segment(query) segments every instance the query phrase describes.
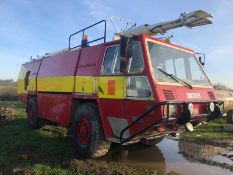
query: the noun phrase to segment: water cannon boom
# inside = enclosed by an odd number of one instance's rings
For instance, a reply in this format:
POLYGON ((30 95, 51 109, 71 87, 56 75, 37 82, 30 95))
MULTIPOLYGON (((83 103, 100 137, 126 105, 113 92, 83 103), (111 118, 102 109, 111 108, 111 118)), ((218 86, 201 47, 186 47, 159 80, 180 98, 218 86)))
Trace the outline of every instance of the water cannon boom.
POLYGON ((197 11, 186 13, 187 12, 181 13, 181 14, 179 18, 175 20, 164 22, 153 24, 151 25, 147 24, 132 28, 128 30, 119 32, 120 33, 116 33, 116 35, 121 36, 121 35, 128 36, 133 35, 146 34, 152 36, 159 34, 163 34, 167 32, 166 31, 177 28, 185 26, 185 27, 192 28, 198 26, 206 25, 208 24, 212 24, 212 21, 209 19, 213 17, 212 15, 206 12, 201 10, 197 10, 197 11))

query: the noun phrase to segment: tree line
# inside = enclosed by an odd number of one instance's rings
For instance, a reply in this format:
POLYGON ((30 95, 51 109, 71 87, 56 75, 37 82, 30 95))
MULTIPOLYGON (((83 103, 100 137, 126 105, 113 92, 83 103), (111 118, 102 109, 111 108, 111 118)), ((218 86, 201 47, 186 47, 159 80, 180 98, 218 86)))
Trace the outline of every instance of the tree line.
POLYGON ((6 79, 4 80, 0 79, 0 86, 9 86, 16 87, 17 85, 17 81, 15 81, 12 79, 6 79))
POLYGON ((220 83, 216 83, 218 84, 214 84, 215 89, 220 90, 224 90, 233 92, 233 89, 226 86, 220 83))
POLYGON ((6 80, 0 79, 0 101, 7 101, 18 100, 17 91, 17 81, 15 81, 12 79, 4 79, 6 80))

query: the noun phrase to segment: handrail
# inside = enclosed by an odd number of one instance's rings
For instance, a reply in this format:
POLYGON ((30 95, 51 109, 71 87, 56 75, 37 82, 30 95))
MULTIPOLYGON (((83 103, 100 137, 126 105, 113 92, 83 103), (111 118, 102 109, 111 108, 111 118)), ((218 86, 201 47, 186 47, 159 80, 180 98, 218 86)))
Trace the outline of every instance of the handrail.
POLYGON ((166 103, 164 102, 160 102, 162 103, 155 104, 154 106, 144 113, 139 117, 135 120, 129 125, 122 130, 120 134, 120 143, 123 144, 128 141, 132 138, 141 133, 147 129, 151 127, 153 126, 154 124, 155 123, 157 123, 157 120, 156 122, 152 123, 152 126, 151 125, 150 123, 150 125, 142 129, 137 132, 132 136, 128 137, 128 138, 123 140, 123 136, 124 132, 130 128, 146 116, 150 113, 164 104, 166 103))
POLYGON ((131 139, 140 134, 146 130, 152 127, 162 121, 163 120, 159 119, 150 124, 144 128, 143 128, 131 136, 125 139, 123 139, 123 135, 126 131, 137 123, 142 119, 144 118, 150 113, 155 110, 164 105, 179 104, 184 104, 182 105, 189 103, 211 103, 209 102, 218 103, 220 105, 224 104, 224 102, 219 100, 215 100, 211 101, 205 100, 207 101, 178 101, 180 102, 174 101, 164 101, 160 103, 158 103, 153 106, 148 110, 145 112, 139 117, 135 120, 129 125, 122 130, 120 134, 120 143, 123 144, 127 142, 131 139))
POLYGON ((70 35, 69 38, 69 50, 82 46, 82 44, 79 45, 71 48, 71 38, 75 35, 82 32, 82 39, 84 38, 84 34, 85 30, 86 30, 97 25, 101 23, 104 23, 104 36, 91 41, 87 42, 87 44, 100 40, 101 40, 103 39, 105 44, 106 40, 106 20, 102 20, 89 26, 70 35))

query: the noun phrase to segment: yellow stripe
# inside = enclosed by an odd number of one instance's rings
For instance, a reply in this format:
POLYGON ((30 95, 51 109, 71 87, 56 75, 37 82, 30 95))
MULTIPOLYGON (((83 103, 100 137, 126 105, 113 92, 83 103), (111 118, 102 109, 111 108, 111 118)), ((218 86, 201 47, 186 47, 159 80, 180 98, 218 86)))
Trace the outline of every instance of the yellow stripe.
POLYGON ((121 99, 125 98, 125 77, 121 76, 104 76, 100 77, 84 76, 76 76, 76 81, 75 92, 87 94, 90 94, 98 92, 99 99, 100 98, 121 99), (114 92, 113 94, 109 94, 109 81, 114 81, 114 92))
POLYGON ((125 79, 127 79, 123 76, 109 76, 107 77, 99 77, 98 80, 98 87, 100 90, 99 89, 98 94, 99 98, 104 98, 117 99, 121 99, 125 98, 125 79), (115 91, 114 95, 109 95, 108 90, 109 80, 114 80, 115 82, 115 91), (102 89, 102 93, 101 91, 102 89))
POLYGON ((36 78, 29 78, 29 83, 28 90, 31 91, 36 91, 36 78))
POLYGON ((18 79, 17 92, 19 94, 26 94, 28 89, 28 91, 36 91, 36 78, 29 78, 29 84, 27 88, 27 90, 25 90, 24 83, 24 79, 18 79))
POLYGON ((24 88, 24 79, 18 79, 17 92, 19 94, 26 94, 27 92, 24 88))
POLYGON ((65 76, 63 77, 50 77, 38 78, 37 81, 37 91, 48 92, 73 92, 74 86, 74 81, 75 77, 73 76, 65 76))
MULTIPOLYGON (((123 76, 104 76, 100 77, 84 76, 66 76, 62 77, 51 77, 37 78, 37 91, 46 92, 73 92, 73 90, 75 90, 74 92, 83 93, 85 94, 88 93, 90 94, 99 92, 98 93, 99 98, 121 99, 125 99, 125 79, 127 79, 123 76), (109 81, 114 83, 110 86, 114 86, 113 87, 109 87, 109 81), (75 80, 76 81, 76 85, 74 87, 74 85, 75 80), (111 94, 110 92, 111 89, 111 94)), ((30 78, 29 81, 29 85, 28 89, 31 91, 36 91, 36 78, 30 78)), ((28 92, 24 90, 24 80, 19 80, 18 83, 19 83, 18 88, 18 93, 24 93, 28 92)))
POLYGON ((94 85, 95 83, 95 78, 91 76, 76 76, 76 81, 75 92, 82 93, 92 93, 96 92, 94 85))

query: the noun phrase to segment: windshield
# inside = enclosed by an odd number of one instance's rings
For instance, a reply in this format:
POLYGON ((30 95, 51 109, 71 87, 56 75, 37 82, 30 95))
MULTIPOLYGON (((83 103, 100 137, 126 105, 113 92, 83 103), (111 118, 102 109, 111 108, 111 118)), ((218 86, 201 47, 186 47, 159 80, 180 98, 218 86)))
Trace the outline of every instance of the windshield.
POLYGON ((162 45, 149 41, 147 43, 149 51, 151 63, 153 68, 155 79, 159 82, 166 82, 177 83, 174 79, 160 71, 162 70, 169 74, 171 74, 188 83, 192 85, 210 85, 210 83, 203 71, 195 56, 191 53, 190 53, 166 46, 162 45))

